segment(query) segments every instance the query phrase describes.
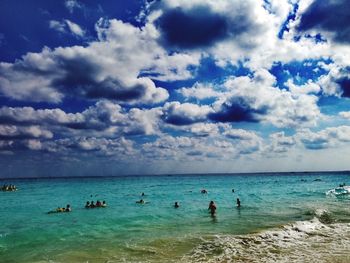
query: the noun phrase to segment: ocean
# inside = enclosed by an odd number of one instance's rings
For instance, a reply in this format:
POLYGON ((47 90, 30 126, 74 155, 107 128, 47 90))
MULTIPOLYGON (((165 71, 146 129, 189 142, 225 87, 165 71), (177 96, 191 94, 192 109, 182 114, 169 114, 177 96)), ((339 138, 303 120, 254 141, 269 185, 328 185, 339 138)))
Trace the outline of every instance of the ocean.
POLYGON ((321 173, 292 173, 168 175, 79 178, 26 179, 0 180, 0 184, 15 184, 19 190, 14 192, 0 192, 0 262, 175 262, 350 262, 350 196, 345 187, 343 192, 336 190, 339 184, 350 183, 350 173, 323 172, 321 173), (98 201, 106 201, 109 207, 88 209, 84 208, 86 201, 98 201), (72 212, 47 214, 47 212, 71 204, 72 212), (208 205, 211 200, 215 202, 217 209, 214 217, 208 213, 208 205), (241 208, 236 207, 236 198, 241 199, 241 208), (180 204, 180 208, 173 208, 176 201, 180 204), (144 198, 145 204, 135 203, 144 198), (208 194, 201 193, 201 189, 206 189, 208 194))

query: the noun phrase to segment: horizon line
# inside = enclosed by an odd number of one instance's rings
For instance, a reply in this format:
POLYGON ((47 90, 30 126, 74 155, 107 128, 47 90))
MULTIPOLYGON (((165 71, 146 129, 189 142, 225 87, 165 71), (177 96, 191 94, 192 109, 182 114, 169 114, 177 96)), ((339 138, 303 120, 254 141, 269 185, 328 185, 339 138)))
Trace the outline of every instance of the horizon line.
POLYGON ((0 177, 0 181, 7 180, 11 180, 34 179, 65 179, 88 178, 107 178, 130 177, 136 177, 159 176, 193 176, 208 175, 212 176, 219 175, 245 175, 268 174, 304 174, 327 173, 350 173, 350 170, 325 170, 321 171, 294 171, 272 172, 274 171, 268 172, 229 172, 207 173, 171 173, 149 174, 134 174, 112 175, 96 175, 88 176, 90 175, 84 176, 61 176, 27 177, 0 177))

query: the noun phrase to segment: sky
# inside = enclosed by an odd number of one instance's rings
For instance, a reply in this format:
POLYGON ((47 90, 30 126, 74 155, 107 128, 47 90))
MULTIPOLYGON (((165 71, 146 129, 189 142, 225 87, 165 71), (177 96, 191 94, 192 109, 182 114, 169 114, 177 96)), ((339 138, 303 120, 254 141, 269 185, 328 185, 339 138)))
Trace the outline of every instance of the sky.
POLYGON ((1 0, 0 8, 0 177, 101 176, 136 174, 264 172, 350 170, 350 2, 346 0, 67 0, 1 0))

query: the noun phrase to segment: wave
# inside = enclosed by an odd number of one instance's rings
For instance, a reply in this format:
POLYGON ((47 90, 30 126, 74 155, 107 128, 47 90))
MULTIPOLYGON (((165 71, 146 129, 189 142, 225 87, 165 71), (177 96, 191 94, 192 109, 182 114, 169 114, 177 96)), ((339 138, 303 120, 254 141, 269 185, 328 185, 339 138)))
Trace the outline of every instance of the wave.
POLYGON ((340 196, 349 195, 350 193, 350 186, 341 186, 337 187, 326 192, 326 195, 340 196))
POLYGON ((186 262, 289 262, 350 262, 350 224, 343 224, 337 223, 328 225, 321 222, 319 218, 323 218, 327 211, 323 211, 319 210, 314 218, 308 221, 300 221, 290 224, 285 225, 280 228, 255 234, 245 235, 220 235, 209 237, 203 242, 183 257, 181 261, 186 262))

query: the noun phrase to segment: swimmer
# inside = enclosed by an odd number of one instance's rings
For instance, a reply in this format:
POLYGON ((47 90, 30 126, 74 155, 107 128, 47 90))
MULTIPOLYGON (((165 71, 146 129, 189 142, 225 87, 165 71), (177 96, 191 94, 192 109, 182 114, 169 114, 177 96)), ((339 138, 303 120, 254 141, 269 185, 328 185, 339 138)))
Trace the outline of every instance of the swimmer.
POLYGON ((92 202, 91 200, 90 207, 91 208, 95 208, 96 207, 93 200, 92 202))
POLYGON ((216 212, 216 206, 214 202, 215 201, 210 201, 209 205, 208 210, 210 210, 211 215, 214 216, 216 212))
POLYGON ((145 204, 145 201, 142 199, 138 200, 140 201, 136 201, 136 203, 143 204, 145 204))
POLYGON ((236 192, 234 191, 236 190, 232 189, 232 193, 236 192))
POLYGON ((141 196, 145 196, 145 193, 143 192, 142 191, 141 196))
POLYGON ((241 205, 240 199, 238 197, 236 203, 237 203, 237 207, 240 207, 241 205))
POLYGON ((56 212, 64 212, 65 210, 65 208, 58 207, 56 210, 56 212))
POLYGON ((107 207, 106 201, 103 201, 101 207, 107 207))
POLYGON ((207 194, 208 193, 207 190, 203 189, 201 191, 202 194, 207 194))
POLYGON ((174 206, 175 208, 179 208, 180 207, 178 203, 179 202, 175 202, 174 206))
POLYGON ((67 212, 71 212, 72 210, 69 204, 68 203, 64 211, 67 212))
POLYGON ((85 207, 86 208, 90 208, 90 203, 91 202, 87 201, 85 207))
POLYGON ((96 206, 97 207, 101 207, 102 205, 102 203, 98 200, 97 199, 96 206))

